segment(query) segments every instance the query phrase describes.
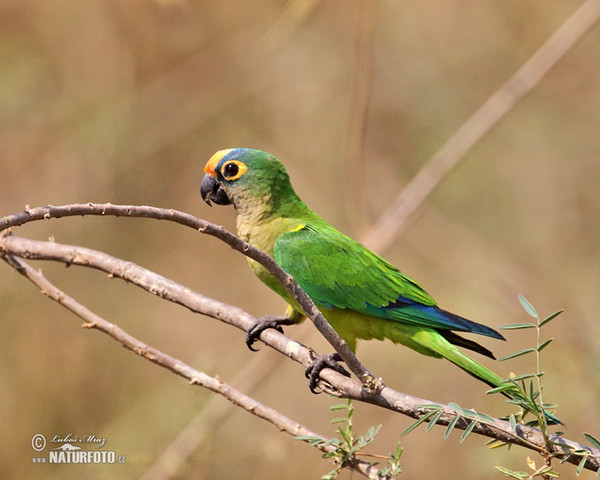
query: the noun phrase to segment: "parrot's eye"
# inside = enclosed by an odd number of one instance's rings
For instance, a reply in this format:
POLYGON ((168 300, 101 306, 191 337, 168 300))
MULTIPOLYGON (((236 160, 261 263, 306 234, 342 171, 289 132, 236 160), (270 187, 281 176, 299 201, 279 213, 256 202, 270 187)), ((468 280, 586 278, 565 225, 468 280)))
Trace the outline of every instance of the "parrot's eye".
POLYGON ((228 163, 224 166, 224 176, 228 177, 232 177, 236 175, 238 173, 239 169, 239 168, 235 163, 232 162, 228 163))
POLYGON ((245 164, 241 162, 236 160, 231 160, 233 161, 229 161, 223 165, 221 171, 224 178, 229 181, 235 180, 242 176, 246 172, 247 168, 245 164))

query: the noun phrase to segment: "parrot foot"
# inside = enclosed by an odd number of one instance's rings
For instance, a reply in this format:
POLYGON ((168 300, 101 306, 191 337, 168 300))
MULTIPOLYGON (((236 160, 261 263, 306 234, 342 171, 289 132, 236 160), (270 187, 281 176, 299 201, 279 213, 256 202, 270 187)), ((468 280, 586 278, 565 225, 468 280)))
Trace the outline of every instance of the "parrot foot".
POLYGON ((350 377, 350 373, 337 362, 343 361, 341 357, 338 353, 333 353, 320 356, 307 366, 305 371, 305 375, 309 380, 309 387, 312 393, 316 394, 321 393, 316 391, 318 385, 320 372, 325 368, 329 368, 347 377, 350 377))
POLYGON ((272 328, 283 334, 283 330, 282 325, 291 325, 295 323, 286 316, 275 316, 267 315, 257 319, 256 323, 248 329, 246 337, 246 344, 251 351, 259 351, 252 346, 259 339, 262 332, 267 329, 272 328))

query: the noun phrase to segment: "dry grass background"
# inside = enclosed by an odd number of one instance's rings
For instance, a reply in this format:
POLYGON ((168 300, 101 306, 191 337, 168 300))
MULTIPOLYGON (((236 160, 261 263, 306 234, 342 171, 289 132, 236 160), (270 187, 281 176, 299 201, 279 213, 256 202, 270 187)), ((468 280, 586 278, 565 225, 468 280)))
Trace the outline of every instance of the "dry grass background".
MULTIPOLYGON (((144 204, 181 209, 234 229, 234 211, 223 208, 207 209, 198 195, 203 165, 216 149, 243 145, 267 150, 283 160, 301 197, 338 228, 357 237, 379 216, 408 182, 463 122, 542 45, 581 2, 570 1, 379 1, 374 17, 372 88, 359 164, 348 162, 348 134, 354 96, 357 2, 304 0, 255 2, 162 0, 6 1, 0 4, 0 213, 15 213, 30 205, 100 202, 144 204)), ((423 284, 443 307, 492 326, 527 321, 516 296, 523 292, 543 315, 564 308, 566 313, 546 328, 556 340, 544 353, 545 398, 558 403, 568 437, 583 442, 582 432, 600 432, 600 254, 600 62, 600 29, 592 28, 523 101, 482 140, 435 190, 406 230, 383 255, 423 284)), ((134 478, 142 475, 211 396, 129 353, 107 338, 79 328, 79 320, 45 298, 6 266, 0 266, 0 352, 0 409, 3 413, 0 470, 9 478, 134 478), (32 465, 31 437, 36 433, 67 435, 104 435, 107 449, 127 455, 125 466, 32 465)), ((235 304, 256 315, 282 312, 283 302, 254 279, 243 258, 218 241, 172 225, 138 219, 70 218, 23 227, 18 234, 96 248, 135 262, 208 295, 235 304)), ((254 355, 245 348, 241 333, 163 302, 95 272, 43 264, 47 276, 87 306, 152 345, 229 382, 257 355, 276 361, 277 355, 265 349, 254 355)), ((330 467, 313 450, 243 412, 234 411, 215 428, 176 478, 317 478, 330 467)), ((497 416, 507 412, 504 401, 483 395, 486 388, 447 363, 432 360, 386 342, 360 345, 359 358, 395 389, 442 402, 453 401, 497 416)), ((500 478, 493 464, 526 470, 525 453, 517 449, 486 452, 482 439, 470 437, 464 446, 435 429, 427 434, 418 430, 405 438, 404 478, 500 478)), ((310 395, 299 367, 283 361, 252 391, 253 396, 325 435, 333 433, 330 397, 310 395)), ((359 430, 381 422, 385 426, 372 450, 386 454, 410 420, 358 404, 355 421, 359 430)), ((533 344, 534 338, 526 332, 508 332, 508 343, 484 342, 500 356, 533 344)), ((489 366, 502 375, 534 370, 532 357, 489 366)), ((287 331, 293 338, 308 338, 320 352, 329 350, 307 324, 287 331)), ((575 476, 572 467, 561 467, 565 479, 575 476)))

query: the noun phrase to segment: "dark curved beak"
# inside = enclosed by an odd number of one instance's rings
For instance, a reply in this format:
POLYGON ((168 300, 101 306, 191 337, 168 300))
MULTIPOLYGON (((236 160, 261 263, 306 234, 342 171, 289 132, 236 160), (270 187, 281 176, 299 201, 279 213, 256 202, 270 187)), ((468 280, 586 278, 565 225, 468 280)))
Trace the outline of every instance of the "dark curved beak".
POLYGON ((210 174, 206 174, 201 183, 201 195, 203 200, 210 206, 212 200, 215 204, 222 205, 228 205, 232 203, 226 194, 221 185, 214 176, 210 174))

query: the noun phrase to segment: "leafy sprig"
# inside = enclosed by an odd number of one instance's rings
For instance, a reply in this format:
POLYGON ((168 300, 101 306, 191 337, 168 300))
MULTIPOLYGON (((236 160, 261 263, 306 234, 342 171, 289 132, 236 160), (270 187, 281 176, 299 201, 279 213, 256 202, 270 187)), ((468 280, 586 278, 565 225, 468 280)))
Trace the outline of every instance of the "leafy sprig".
MULTIPOLYGON (((460 443, 464 442, 478 424, 486 424, 498 428, 493 417, 481 412, 478 412, 472 409, 466 409, 451 401, 448 405, 454 410, 455 415, 448 424, 443 438, 447 439, 456 426, 459 421, 463 420, 467 425, 460 437, 460 443)), ((399 434, 399 437, 405 436, 424 422, 429 422, 425 430, 427 433, 436 425, 443 414, 447 413, 442 405, 425 404, 420 406, 423 410, 430 410, 399 434)))
MULTIPOLYGON (((534 353, 536 358, 535 363, 536 368, 535 372, 517 376, 511 375, 506 384, 518 388, 519 392, 515 395, 515 399, 508 401, 524 407, 520 420, 525 423, 524 418, 527 412, 533 412, 536 419, 528 424, 539 427, 542 432, 547 449, 550 450, 550 442, 547 430, 549 423, 561 423, 548 411, 557 407, 557 405, 545 403, 543 399, 543 387, 541 378, 545 374, 541 367, 541 353, 555 338, 542 339, 542 328, 561 314, 564 310, 559 310, 542 320, 534 307, 523 295, 519 295, 520 305, 536 322, 520 323, 502 326, 499 328, 505 330, 536 329, 536 348, 528 348, 500 357, 498 361, 505 361, 529 354, 534 353)), ((488 392, 502 391, 502 387, 488 392)))
MULTIPOLYGON (((321 437, 305 436, 294 437, 299 440, 308 441, 312 446, 331 447, 322 457, 332 459, 336 465, 334 469, 322 476, 320 480, 333 480, 337 478, 345 466, 354 462, 359 455, 372 457, 387 460, 387 466, 377 471, 378 476, 396 477, 401 471, 400 459, 403 451, 401 444, 397 442, 395 453, 385 456, 361 453, 364 448, 373 442, 382 425, 371 426, 364 435, 356 436, 353 427, 354 407, 350 398, 346 404, 341 404, 330 407, 331 411, 346 410, 346 417, 332 419, 331 424, 339 424, 336 431, 339 436, 325 441, 321 437)), ((379 462, 373 462, 372 466, 376 466, 379 462)))

